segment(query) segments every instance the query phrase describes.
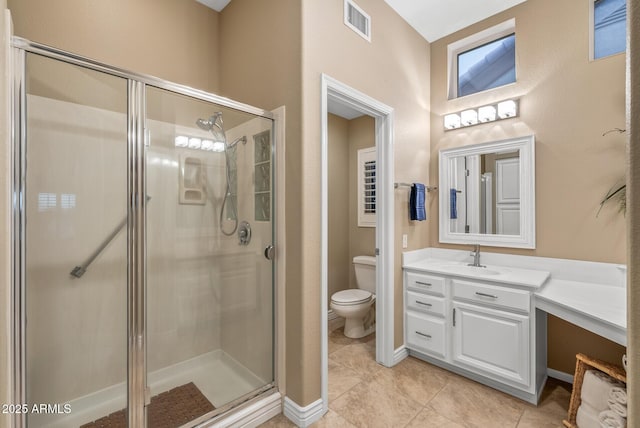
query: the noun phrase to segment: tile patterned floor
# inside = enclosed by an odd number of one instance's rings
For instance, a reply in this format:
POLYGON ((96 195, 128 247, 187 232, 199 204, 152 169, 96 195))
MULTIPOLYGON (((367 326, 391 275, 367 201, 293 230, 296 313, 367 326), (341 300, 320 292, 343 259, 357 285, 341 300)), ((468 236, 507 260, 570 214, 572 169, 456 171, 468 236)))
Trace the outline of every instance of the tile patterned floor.
MULTIPOLYGON (((386 368, 375 363, 375 334, 357 340, 346 338, 342 333, 342 328, 329 333, 329 412, 311 427, 343 428, 364 427, 368 428, 387 427, 431 428, 562 428, 562 419, 566 417, 570 399, 571 385, 549 378, 538 407, 411 357, 407 358, 393 368, 386 368)), ((282 414, 260 426, 264 428, 281 427, 296 427, 282 414)))

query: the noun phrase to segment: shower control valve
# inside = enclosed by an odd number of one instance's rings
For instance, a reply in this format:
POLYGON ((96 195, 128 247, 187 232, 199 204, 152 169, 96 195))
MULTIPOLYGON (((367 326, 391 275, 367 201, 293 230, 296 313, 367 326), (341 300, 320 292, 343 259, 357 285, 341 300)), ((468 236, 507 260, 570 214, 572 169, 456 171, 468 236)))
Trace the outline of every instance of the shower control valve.
POLYGON ((251 239, 251 229, 250 224, 246 221, 242 221, 239 225, 237 235, 238 233, 239 245, 247 245, 250 243, 251 239))

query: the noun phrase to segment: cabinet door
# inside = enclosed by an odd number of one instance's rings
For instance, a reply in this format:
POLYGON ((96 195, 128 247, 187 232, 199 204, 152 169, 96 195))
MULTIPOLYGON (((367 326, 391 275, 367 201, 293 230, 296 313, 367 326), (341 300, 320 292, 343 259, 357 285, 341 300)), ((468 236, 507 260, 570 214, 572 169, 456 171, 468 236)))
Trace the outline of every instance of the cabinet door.
POLYGON ((454 302, 453 352, 452 358, 455 364, 483 375, 488 376, 500 381, 506 381, 516 387, 530 387, 530 342, 529 317, 475 305, 454 302))

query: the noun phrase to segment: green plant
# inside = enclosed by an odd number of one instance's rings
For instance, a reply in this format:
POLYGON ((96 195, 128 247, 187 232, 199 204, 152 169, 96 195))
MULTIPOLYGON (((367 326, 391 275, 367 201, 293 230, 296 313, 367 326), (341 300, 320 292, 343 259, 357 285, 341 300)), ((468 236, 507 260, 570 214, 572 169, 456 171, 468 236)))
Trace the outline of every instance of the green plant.
POLYGON ((596 215, 597 218, 601 210, 606 203, 611 200, 617 200, 619 211, 626 215, 626 184, 619 186, 615 186, 610 189, 600 203, 600 206, 596 215))
MULTIPOLYGON (((617 201, 618 207, 618 211, 623 213, 623 215, 626 215, 626 184, 620 185, 618 184, 611 187, 600 203, 600 206, 596 215, 597 217, 605 204, 612 200, 617 201)), ((602 134, 605 136, 612 132, 624 133, 627 131, 625 129, 615 128, 602 134)))

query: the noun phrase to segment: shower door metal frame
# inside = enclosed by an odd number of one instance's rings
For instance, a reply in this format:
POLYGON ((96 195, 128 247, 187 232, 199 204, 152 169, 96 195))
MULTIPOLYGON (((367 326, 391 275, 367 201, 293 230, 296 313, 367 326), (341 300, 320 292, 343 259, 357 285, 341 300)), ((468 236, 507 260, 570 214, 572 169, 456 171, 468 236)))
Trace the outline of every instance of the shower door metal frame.
MULTIPOLYGON (((258 116, 272 121, 272 171, 275 171, 275 117, 272 112, 187 86, 115 67, 62 50, 14 36, 12 42, 14 65, 14 81, 12 97, 12 153, 13 157, 12 210, 12 236, 13 246, 11 303, 12 337, 10 341, 12 360, 12 398, 14 403, 26 403, 26 248, 25 233, 26 217, 25 202, 26 178, 26 53, 32 53, 121 78, 127 79, 127 184, 128 196, 127 211, 128 215, 127 230, 127 392, 128 423, 130 427, 146 427, 146 410, 151 398, 147 383, 146 351, 147 347, 146 332, 146 161, 145 99, 146 86, 151 86, 258 116)), ((249 404, 277 388, 277 369, 278 332, 276 324, 277 289, 274 276, 275 264, 272 264, 273 308, 273 327, 274 341, 272 346, 273 372, 274 381, 219 408, 195 420, 194 424, 218 419, 228 411, 245 403, 249 404)), ((272 179, 272 245, 276 246, 276 186, 272 179)), ((12 428, 27 428, 26 414, 13 414, 12 428)))

